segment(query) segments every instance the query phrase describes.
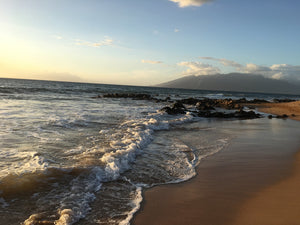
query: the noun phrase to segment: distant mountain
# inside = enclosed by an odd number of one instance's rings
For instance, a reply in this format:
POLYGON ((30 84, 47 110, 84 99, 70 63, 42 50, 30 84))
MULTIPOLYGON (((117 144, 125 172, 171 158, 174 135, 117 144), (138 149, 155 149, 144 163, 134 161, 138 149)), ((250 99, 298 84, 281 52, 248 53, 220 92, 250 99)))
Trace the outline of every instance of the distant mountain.
POLYGON ((293 84, 283 80, 278 80, 264 77, 261 75, 248 74, 238 73, 231 73, 229 74, 221 74, 202 76, 186 76, 181 78, 157 85, 157 86, 162 87, 193 89, 210 90, 225 91, 248 92, 275 93, 282 94, 300 94, 300 85, 293 84))

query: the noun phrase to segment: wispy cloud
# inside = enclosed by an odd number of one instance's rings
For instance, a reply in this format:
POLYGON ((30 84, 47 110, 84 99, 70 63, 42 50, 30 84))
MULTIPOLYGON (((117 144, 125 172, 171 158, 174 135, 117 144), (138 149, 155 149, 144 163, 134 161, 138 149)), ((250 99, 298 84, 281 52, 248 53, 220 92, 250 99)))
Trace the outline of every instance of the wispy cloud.
POLYGON ((212 57, 200 57, 198 58, 207 60, 216 61, 220 63, 225 66, 228 66, 236 68, 242 68, 243 66, 243 65, 231 60, 225 59, 224 58, 220 59, 212 57))
POLYGON ((59 35, 52 35, 52 38, 54 38, 58 40, 59 40, 63 39, 63 37, 59 35))
POLYGON ((184 72, 184 75, 208 75, 217 74, 221 72, 221 70, 220 69, 209 64, 205 64, 201 62, 181 62, 176 65, 187 67, 189 68, 184 72))
POLYGON ((201 6, 206 3, 212 2, 214 0, 168 0, 176 3, 181 7, 181 8, 193 6, 199 6, 197 7, 201 6))
POLYGON ((109 37, 105 37, 104 40, 96 42, 93 42, 82 40, 77 39, 76 41, 76 45, 81 45, 91 47, 97 47, 106 46, 110 46, 114 45, 114 41, 110 38, 109 37))
POLYGON ((142 63, 155 64, 161 64, 164 62, 160 61, 148 60, 143 60, 145 59, 141 60, 142 63))
POLYGON ((152 34, 153 32, 153 35, 159 35, 161 33, 157 30, 153 30, 152 34))

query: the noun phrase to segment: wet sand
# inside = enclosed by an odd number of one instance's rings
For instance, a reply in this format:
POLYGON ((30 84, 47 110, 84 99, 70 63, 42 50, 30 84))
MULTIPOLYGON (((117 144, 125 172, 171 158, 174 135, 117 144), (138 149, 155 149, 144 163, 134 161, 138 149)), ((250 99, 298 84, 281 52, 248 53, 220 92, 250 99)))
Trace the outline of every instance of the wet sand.
POLYGON ((259 192, 252 198, 243 204, 240 208, 233 224, 240 225, 254 225, 252 224, 261 225, 296 225, 300 224, 300 198, 299 194, 300 190, 300 155, 298 152, 294 166, 292 174, 288 178, 281 181, 274 185, 270 186, 259 192))
MULTIPOLYGON (((245 203, 240 208, 235 219, 234 224, 239 225, 241 224, 246 225, 251 225, 255 224, 260 225, 295 225, 300 224, 300 155, 299 151, 294 162, 292 173, 287 178, 282 180, 275 184, 270 186, 259 192, 252 198, 245 203)), ((287 103, 279 103, 263 104, 259 106, 259 110, 268 113, 279 115, 285 114, 289 115, 291 119, 300 120, 300 101, 287 103)))
MULTIPOLYGON (((299 224, 300 206, 300 156, 296 156, 300 146, 300 123, 292 120, 272 119, 258 119, 258 120, 226 122, 217 123, 220 129, 225 128, 231 131, 236 137, 228 147, 219 153, 203 160, 197 168, 197 176, 189 181, 180 184, 159 186, 144 191, 144 201, 140 210, 131 223, 138 225, 168 225, 185 224, 194 225, 198 224, 205 225, 219 225, 234 224, 238 225, 281 224, 299 224)), ((258 110, 274 114, 296 114, 294 110, 290 113, 280 111, 275 113, 274 106, 267 105, 272 111, 266 111, 263 107, 258 110)), ((278 103, 283 105, 288 103, 278 103)))

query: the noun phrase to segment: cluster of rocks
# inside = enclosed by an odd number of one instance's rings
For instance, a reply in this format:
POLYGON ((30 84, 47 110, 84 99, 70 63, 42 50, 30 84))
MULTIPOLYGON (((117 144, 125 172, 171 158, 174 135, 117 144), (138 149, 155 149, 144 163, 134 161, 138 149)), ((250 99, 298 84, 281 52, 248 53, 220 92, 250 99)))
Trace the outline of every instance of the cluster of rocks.
POLYGON ((213 118, 230 118, 249 119, 260 118, 261 115, 252 111, 244 111, 242 106, 238 104, 233 100, 226 99, 222 100, 218 99, 207 99, 195 101, 192 101, 192 99, 186 99, 175 102, 171 107, 169 106, 165 107, 160 110, 172 115, 179 114, 183 114, 187 112, 191 112, 195 115, 200 117, 213 118), (189 110, 185 107, 182 102, 187 103, 185 102, 193 103, 191 105, 195 105, 196 111, 189 110), (222 108, 228 110, 237 110, 233 112, 230 111, 228 112, 217 111, 216 108, 222 108))
POLYGON ((188 111, 184 105, 180 102, 175 102, 171 107, 167 106, 161 109, 161 111, 165 111, 167 113, 171 115, 181 114, 185 114, 188 111))
POLYGON ((214 118, 230 118, 247 119, 251 119, 260 118, 261 116, 260 114, 256 113, 255 112, 251 110, 249 111, 245 111, 242 109, 241 109, 234 112, 227 113, 223 112, 217 112, 219 111, 214 112, 206 111, 200 111, 198 114, 198 116, 209 118, 213 117, 214 118))
POLYGON ((100 95, 99 95, 93 98, 130 98, 136 100, 145 100, 159 102, 173 102, 170 97, 166 97, 165 99, 161 99, 157 98, 154 97, 149 94, 135 93, 106 93, 108 94, 100 95))
POLYGON ((97 98, 131 98, 137 100, 155 100, 155 98, 154 98, 149 94, 145 94, 129 93, 108 93, 106 94, 97 96, 97 98))
MULTIPOLYGON (((228 118, 249 119, 253 119, 262 117, 262 115, 250 110, 245 111, 243 106, 247 105, 250 109, 251 105, 266 103, 270 102, 266 100, 260 99, 247 100, 246 98, 236 99, 212 99, 206 98, 202 99, 192 98, 183 99, 173 102, 170 97, 166 97, 165 99, 161 99, 153 97, 149 94, 131 93, 109 93, 101 96, 97 96, 96 98, 130 98, 136 100, 148 100, 158 102, 165 102, 174 103, 170 106, 167 106, 162 108, 161 110, 171 115, 182 114, 189 112, 196 116, 210 118, 228 118), (187 109, 185 105, 187 105, 194 108, 194 110, 187 109), (226 110, 222 112, 220 109, 226 110)), ((296 100, 286 99, 274 99, 273 102, 291 102, 296 100)), ((287 115, 282 115, 280 116, 276 116, 276 118, 287 118, 287 115)), ((271 119, 274 117, 270 114, 267 118, 271 119)))
POLYGON ((260 118, 261 116, 260 114, 256 113, 252 110, 248 111, 243 110, 244 106, 242 104, 250 103, 252 104, 266 102, 268 102, 264 100, 256 99, 249 101, 244 98, 239 100, 227 99, 212 99, 204 98, 206 99, 187 98, 189 99, 184 99, 176 101, 173 105, 164 107, 160 110, 172 115, 183 114, 187 112, 191 112, 195 115, 200 117, 213 118, 230 118, 249 119, 260 118), (196 111, 189 110, 183 105, 185 104, 191 106, 195 106, 196 111), (219 108, 232 111, 227 112, 217 111, 219 108), (234 112, 231 110, 236 110, 234 112))
MULTIPOLYGON (((287 119, 289 116, 285 114, 280 115, 272 116, 274 115, 268 115, 269 120, 270 119, 274 118, 283 119, 287 119)), ((290 115, 294 117, 295 115, 294 114, 290 115)))
POLYGON ((284 103, 293 102, 297 100, 289 99, 273 99, 273 102, 276 103, 284 103))

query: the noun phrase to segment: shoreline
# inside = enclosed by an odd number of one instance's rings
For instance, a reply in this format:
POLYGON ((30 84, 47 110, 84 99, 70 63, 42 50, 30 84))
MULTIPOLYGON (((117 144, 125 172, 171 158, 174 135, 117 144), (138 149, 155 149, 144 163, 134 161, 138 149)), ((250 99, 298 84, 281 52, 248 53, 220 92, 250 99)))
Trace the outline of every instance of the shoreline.
MULTIPOLYGON (((197 175, 190 180, 179 184, 158 186, 144 191, 144 199, 140 210, 133 218, 132 223, 137 225, 162 224, 166 225, 187 224, 191 225, 195 224, 212 225, 241 224, 253 217, 253 210, 257 208, 262 200, 274 205, 274 195, 284 191, 288 193, 290 191, 282 189, 298 187, 296 183, 297 179, 292 177, 300 177, 300 165, 297 171, 295 166, 300 164, 299 141, 289 142, 294 138, 284 135, 288 140, 284 140, 280 147, 281 141, 276 141, 282 137, 279 133, 277 137, 259 137, 269 134, 258 131, 255 133, 248 133, 254 136, 249 138, 243 136, 238 138, 226 149, 218 153, 203 160, 197 168, 197 175), (254 142, 260 139, 268 139, 259 144, 254 142), (282 153, 282 148, 288 148, 288 153, 282 153), (270 155, 261 153, 265 151, 270 151, 270 155), (257 149, 253 153, 253 145, 257 149), (262 160, 261 156, 266 157, 262 160), (274 148, 277 148, 273 154, 274 148), (274 141, 279 143, 271 143, 274 141)), ((290 119, 299 120, 300 105, 299 101, 288 103, 265 103, 257 105, 258 111, 280 115, 285 114, 289 115, 296 114, 290 119), (284 111, 287 105, 291 106, 288 111, 284 111), (295 104, 299 108, 293 109, 295 104)), ((278 224, 272 222, 268 223, 268 217, 263 215, 272 215, 272 212, 267 213, 268 206, 260 207, 259 220, 248 224, 278 224)), ((296 205, 300 205, 300 199, 297 195, 297 188, 288 199, 296 205), (296 202, 290 200, 297 199, 296 202)), ((274 122, 291 124, 296 123, 291 120, 287 120, 273 119, 274 122)), ((289 224, 296 221, 296 216, 290 216, 295 220, 289 220, 289 224)), ((286 210, 286 219, 289 215, 290 210, 286 210)), ((280 206, 275 209, 280 210, 280 206)))

